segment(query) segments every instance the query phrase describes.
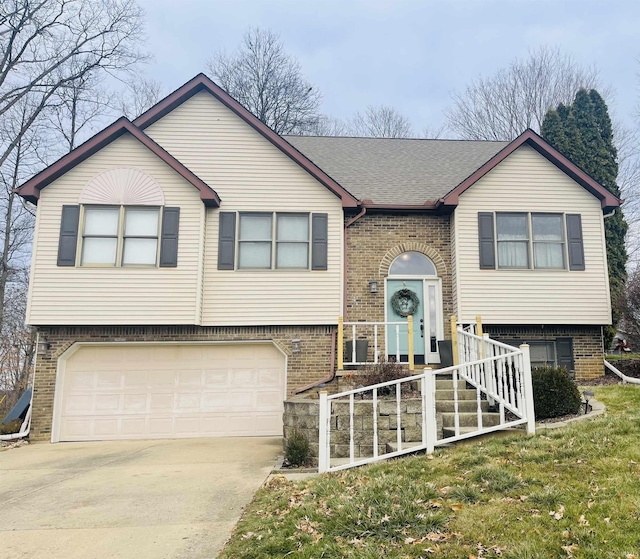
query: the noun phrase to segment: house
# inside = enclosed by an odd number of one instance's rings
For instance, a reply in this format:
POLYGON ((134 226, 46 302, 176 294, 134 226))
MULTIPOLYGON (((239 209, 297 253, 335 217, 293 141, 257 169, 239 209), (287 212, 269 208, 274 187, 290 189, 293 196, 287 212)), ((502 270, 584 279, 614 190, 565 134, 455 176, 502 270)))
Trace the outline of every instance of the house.
MULTIPOLYGON (((450 336, 450 314, 465 322, 482 315, 485 330, 500 340, 531 343, 532 364, 550 362, 568 366, 579 379, 602 374, 602 326, 611 322, 603 219, 622 202, 529 130, 511 143, 349 138, 279 137, 206 77, 200 74, 132 122, 120 119, 21 186, 18 193, 37 207, 27 318, 39 335, 31 437, 55 441, 281 434, 283 401, 289 393, 327 377, 335 357, 337 320, 375 322, 415 320, 413 343, 416 363, 439 363, 439 341, 450 336)), ((386 333, 386 354, 405 354, 407 340, 386 333)))

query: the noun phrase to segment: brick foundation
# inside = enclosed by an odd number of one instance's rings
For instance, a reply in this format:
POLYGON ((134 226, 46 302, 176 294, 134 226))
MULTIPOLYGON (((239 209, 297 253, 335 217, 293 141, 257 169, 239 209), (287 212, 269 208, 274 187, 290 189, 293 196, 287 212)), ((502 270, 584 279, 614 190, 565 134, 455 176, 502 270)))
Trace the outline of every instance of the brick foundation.
POLYGON ((332 333, 336 328, 325 326, 238 327, 158 326, 136 327, 39 327, 39 332, 50 344, 46 354, 37 356, 31 435, 31 440, 40 441, 50 440, 57 366, 58 357, 76 342, 203 341, 273 340, 288 356, 287 391, 289 395, 296 389, 327 377, 330 371, 332 333), (300 352, 292 353, 292 339, 300 339, 300 352))
POLYGON ((573 349, 576 380, 585 380, 602 376, 604 371, 603 364, 604 355, 601 326, 574 326, 570 325, 564 326, 519 326, 497 325, 484 325, 483 330, 493 338, 513 341, 519 344, 534 341, 555 340, 556 338, 569 337, 573 339, 573 349))

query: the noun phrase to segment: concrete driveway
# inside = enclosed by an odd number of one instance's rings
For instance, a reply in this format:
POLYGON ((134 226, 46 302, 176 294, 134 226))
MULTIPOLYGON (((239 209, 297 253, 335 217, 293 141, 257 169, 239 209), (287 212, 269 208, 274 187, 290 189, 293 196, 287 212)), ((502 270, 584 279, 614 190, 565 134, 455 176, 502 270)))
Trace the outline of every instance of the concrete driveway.
POLYGON ((0 453, 0 556, 4 559, 22 558, 73 559, 145 559, 214 558, 224 544, 244 508, 266 478, 282 448, 281 438, 234 438, 80 443, 36 444, 0 453))

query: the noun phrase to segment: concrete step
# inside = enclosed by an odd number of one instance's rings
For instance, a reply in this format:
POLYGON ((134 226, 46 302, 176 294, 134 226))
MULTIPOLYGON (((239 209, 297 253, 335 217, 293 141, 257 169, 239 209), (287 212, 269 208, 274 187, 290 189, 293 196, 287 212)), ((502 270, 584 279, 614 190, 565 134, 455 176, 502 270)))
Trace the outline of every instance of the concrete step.
MULTIPOLYGON (((453 389, 453 378, 436 378, 436 390, 441 389, 453 389)), ((459 378, 457 384, 459 390, 467 388, 467 383, 459 378)))
MULTIPOLYGON (((485 439, 485 438, 515 435, 525 435, 526 431, 524 429, 518 428, 505 428, 505 429, 488 433, 456 442, 456 444, 464 444, 478 442, 485 439)), ((443 427, 443 438, 455 436, 455 429, 452 425, 451 427, 443 427)), ((460 434, 464 434, 471 433, 477 430, 477 427, 460 427, 460 434)))
MULTIPOLYGON (((402 441, 402 450, 409 450, 413 447, 417 447, 422 445, 422 441, 402 441)), ((397 452, 398 448, 397 442, 386 443, 386 452, 397 452)))
MULTIPOLYGON (((471 400, 458 400, 458 412, 467 412, 472 413, 477 412, 477 399, 471 400)), ((440 400, 436 399, 436 412, 454 412, 455 408, 455 402, 452 400, 440 400)), ((484 399, 481 403, 481 408, 484 413, 489 412, 489 402, 484 399)))
MULTIPOLYGON (((462 427, 477 427, 477 413, 459 413, 459 425, 462 427)), ((497 413, 483 413, 482 415, 483 427, 488 427, 495 426, 500 424, 500 415, 497 413)), ((442 413, 443 427, 453 427, 455 424, 455 413, 442 413)))
MULTIPOLYGON (((454 389, 442 389, 440 390, 436 390, 435 396, 437 401, 451 400, 452 402, 454 399, 454 389)), ((461 389, 459 388, 457 392, 459 400, 476 400, 476 389, 461 389)))

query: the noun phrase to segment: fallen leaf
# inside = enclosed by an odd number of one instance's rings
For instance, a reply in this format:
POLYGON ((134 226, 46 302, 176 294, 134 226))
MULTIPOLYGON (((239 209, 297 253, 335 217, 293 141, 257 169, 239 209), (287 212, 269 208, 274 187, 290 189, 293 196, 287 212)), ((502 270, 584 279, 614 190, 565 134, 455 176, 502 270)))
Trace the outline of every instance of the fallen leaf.
POLYGON ((372 509, 373 508, 369 507, 367 513, 367 518, 371 519, 372 515, 372 509))
POLYGON ((528 498, 528 496, 524 495, 522 495, 519 497, 520 501, 525 502, 528 498))
POLYGON ((561 546, 562 548, 566 553, 568 557, 573 557, 573 552, 577 550, 579 547, 576 543, 566 546, 561 546))
POLYGON ((555 519, 558 520, 562 519, 564 514, 565 509, 563 505, 560 505, 560 506, 557 511, 550 511, 549 514, 551 516, 555 519))
POLYGON ((609 522, 610 524, 610 519, 611 521, 610 517, 605 517, 604 520, 604 522, 608 524, 609 522))
POLYGON ((589 500, 587 504, 588 509, 591 509, 593 507, 594 503, 594 501, 593 500, 589 500))
POLYGON ((415 543, 417 540, 411 537, 406 537, 404 541, 405 544, 408 545, 415 543))
POLYGON ((391 517, 385 514, 382 518, 379 523, 381 523, 379 524, 385 523, 389 521, 391 517))
POLYGON ((452 504, 450 508, 455 511, 459 511, 463 509, 463 506, 460 504, 452 504))
POLYGON ((582 526, 589 526, 589 522, 585 517, 584 515, 581 515, 578 521, 578 523, 582 526))

